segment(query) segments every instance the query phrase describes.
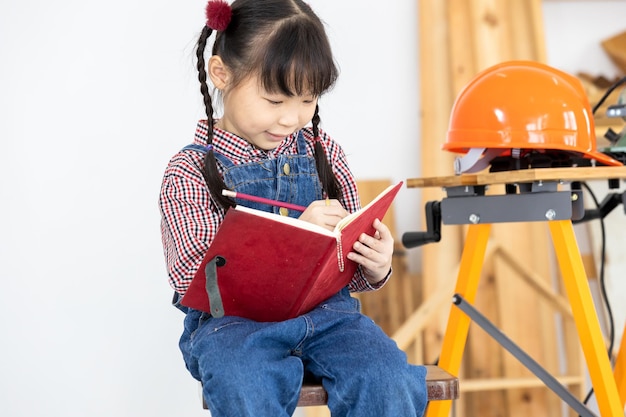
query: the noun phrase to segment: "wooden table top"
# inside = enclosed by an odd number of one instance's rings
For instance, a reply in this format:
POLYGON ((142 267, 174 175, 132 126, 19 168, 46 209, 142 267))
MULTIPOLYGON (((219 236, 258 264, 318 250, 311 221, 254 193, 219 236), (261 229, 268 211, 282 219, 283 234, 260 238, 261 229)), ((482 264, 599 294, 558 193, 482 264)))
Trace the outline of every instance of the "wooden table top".
POLYGON ((528 183, 538 181, 562 181, 566 182, 577 181, 584 181, 606 179, 626 179, 626 166, 614 167, 582 167, 560 168, 541 168, 496 172, 493 173, 485 171, 474 174, 466 174, 438 177, 407 179, 406 183, 408 188, 443 187, 470 186, 490 185, 495 184, 528 183))

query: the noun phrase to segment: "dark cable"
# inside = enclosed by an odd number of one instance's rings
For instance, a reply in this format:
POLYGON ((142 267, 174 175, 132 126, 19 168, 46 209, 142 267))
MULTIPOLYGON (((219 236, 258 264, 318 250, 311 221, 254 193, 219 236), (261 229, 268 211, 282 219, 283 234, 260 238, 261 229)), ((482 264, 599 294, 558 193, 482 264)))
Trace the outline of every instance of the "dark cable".
MULTIPOLYGON (((605 266, 606 244, 606 235, 604 218, 600 216, 601 236, 601 253, 599 279, 600 288, 605 308, 607 313, 609 325, 609 343, 608 352, 609 360, 611 360, 611 354, 614 344, 614 319, 607 292, 605 282, 605 266)), ((586 182, 582 182, 582 185, 590 195, 596 206, 599 210, 600 204, 593 191, 586 182)), ((587 394, 582 403, 586 405, 594 392, 593 386, 587 394)))
POLYGON ((593 112, 594 116, 599 107, 603 104, 606 99, 616 88, 625 83, 626 83, 626 77, 623 77, 623 78, 619 80, 610 87, 601 98, 598 102, 593 108, 593 112))

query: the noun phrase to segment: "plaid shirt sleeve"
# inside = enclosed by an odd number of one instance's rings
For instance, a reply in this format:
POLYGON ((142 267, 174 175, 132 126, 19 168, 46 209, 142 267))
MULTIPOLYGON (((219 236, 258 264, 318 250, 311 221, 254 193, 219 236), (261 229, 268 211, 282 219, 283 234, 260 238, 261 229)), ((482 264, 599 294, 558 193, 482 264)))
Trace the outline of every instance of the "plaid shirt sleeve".
POLYGON ((201 172, 200 165, 201 156, 192 152, 180 152, 169 163, 164 176, 159 199, 159 203, 161 214, 161 228, 165 259, 170 284, 175 291, 182 294, 186 291, 206 252, 215 235, 224 215, 223 211, 211 200, 209 192, 201 172))
MULTIPOLYGON (((356 181, 349 167, 345 153, 341 147, 324 132, 320 129, 320 137, 326 153, 330 161, 334 173, 341 186, 343 195, 342 203, 345 209, 351 213, 360 209, 361 205, 357 190, 356 181)), ((374 285, 370 284, 365 277, 360 266, 348 286, 350 291, 355 292, 362 292, 376 290, 382 287, 387 281, 391 275, 391 270, 384 279, 374 285)))

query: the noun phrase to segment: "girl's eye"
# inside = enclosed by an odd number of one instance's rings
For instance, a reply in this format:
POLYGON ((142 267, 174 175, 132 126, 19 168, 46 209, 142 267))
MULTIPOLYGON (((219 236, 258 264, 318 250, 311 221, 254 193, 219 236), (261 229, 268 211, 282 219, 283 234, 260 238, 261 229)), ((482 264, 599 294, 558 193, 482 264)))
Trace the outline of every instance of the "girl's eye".
POLYGON ((280 101, 269 99, 266 98, 266 99, 269 103, 273 105, 277 105, 282 103, 282 101, 280 101))

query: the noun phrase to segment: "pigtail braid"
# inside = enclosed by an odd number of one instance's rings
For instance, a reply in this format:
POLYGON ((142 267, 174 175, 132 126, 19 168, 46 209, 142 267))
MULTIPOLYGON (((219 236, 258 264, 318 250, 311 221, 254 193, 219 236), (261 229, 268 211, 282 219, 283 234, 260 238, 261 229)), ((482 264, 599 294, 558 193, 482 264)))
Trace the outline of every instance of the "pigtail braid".
MULTIPOLYGON (((207 146, 212 145, 214 126, 213 109, 212 100, 207 82, 206 63, 204 57, 204 53, 208 39, 212 33, 212 29, 206 26, 203 29, 198 41, 196 50, 198 78, 205 108, 207 118, 208 132, 207 146)), ((222 190, 227 188, 218 169, 216 159, 212 147, 208 148, 204 161, 203 176, 206 182, 212 197, 220 206, 226 210, 231 207, 235 206, 234 201, 222 195, 222 190)))
POLYGON ((320 120, 319 111, 319 107, 317 104, 312 121, 312 127, 314 138, 314 154, 319 178, 323 188, 329 198, 336 199, 341 199, 342 195, 341 188, 338 181, 333 172, 319 137, 319 126, 320 120))
POLYGON ((205 108, 205 112, 207 116, 207 120, 209 133, 208 138, 208 144, 211 144, 214 124, 213 117, 213 111, 212 100, 209 91, 207 80, 206 63, 204 57, 204 53, 208 39, 212 33, 212 29, 205 25, 204 27, 197 44, 196 52, 197 62, 198 78, 205 108))

